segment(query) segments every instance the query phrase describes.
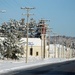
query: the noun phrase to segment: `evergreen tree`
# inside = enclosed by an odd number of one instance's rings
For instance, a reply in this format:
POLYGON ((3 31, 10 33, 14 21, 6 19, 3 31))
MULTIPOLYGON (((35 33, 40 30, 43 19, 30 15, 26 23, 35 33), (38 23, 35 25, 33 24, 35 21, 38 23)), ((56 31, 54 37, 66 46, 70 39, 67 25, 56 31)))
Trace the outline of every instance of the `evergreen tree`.
POLYGON ((5 39, 4 40, 2 43, 0 41, 0 51, 1 55, 3 55, 5 57, 14 59, 18 58, 17 54, 23 54, 24 52, 22 47, 18 45, 19 40, 21 39, 21 35, 17 28, 19 27, 16 27, 17 23, 17 21, 10 20, 12 21, 7 23, 4 22, 1 27, 1 31, 3 34, 5 39))

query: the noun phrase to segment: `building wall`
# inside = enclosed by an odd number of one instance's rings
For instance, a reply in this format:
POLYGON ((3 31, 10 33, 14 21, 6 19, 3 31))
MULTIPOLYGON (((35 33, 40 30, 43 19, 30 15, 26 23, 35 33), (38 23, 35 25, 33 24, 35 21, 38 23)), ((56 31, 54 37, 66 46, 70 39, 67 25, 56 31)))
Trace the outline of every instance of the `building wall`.
MULTIPOLYGON (((32 56, 35 57, 43 58, 43 51, 41 47, 42 46, 28 46, 28 57, 32 56), (32 54, 31 56, 30 52, 30 48, 32 48, 33 49, 32 54)), ((45 53, 45 58, 48 58, 48 50, 46 48, 45 53)), ((24 57, 26 57, 26 46, 24 46, 24 52, 25 52, 23 56, 24 57)))
POLYGON ((75 52, 73 52, 74 51, 70 48, 66 47, 62 45, 56 44, 58 45, 51 44, 50 47, 50 52, 49 50, 50 54, 50 58, 71 58, 72 56, 72 51, 74 54, 75 52), (56 47, 55 48, 55 46, 56 46, 56 47))

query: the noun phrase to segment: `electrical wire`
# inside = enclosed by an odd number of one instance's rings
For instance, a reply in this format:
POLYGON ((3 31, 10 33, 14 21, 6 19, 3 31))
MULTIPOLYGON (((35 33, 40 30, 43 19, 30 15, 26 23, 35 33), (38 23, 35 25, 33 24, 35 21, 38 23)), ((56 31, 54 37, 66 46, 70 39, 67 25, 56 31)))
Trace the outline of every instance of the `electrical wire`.
MULTIPOLYGON (((16 13, 19 13, 17 12, 18 9, 15 9, 15 6, 17 8, 19 7, 20 8, 20 6, 24 5, 25 2, 25 5, 30 5, 30 6, 34 7, 31 1, 28 1, 28 0, 19 0, 19 1, 18 0, 1 0, 1 2, 3 4, 3 6, 5 6, 5 8, 7 8, 8 10, 12 10, 14 12, 13 14, 16 12, 16 13), (14 12, 14 11, 16 11, 14 12)), ((37 20, 40 20, 38 19, 37 14, 35 15, 35 17, 37 20)), ((38 14, 39 16, 41 16, 41 14, 38 14)), ((40 12, 37 10, 38 13, 40 12)), ((10 12, 12 12, 10 11, 10 12)))

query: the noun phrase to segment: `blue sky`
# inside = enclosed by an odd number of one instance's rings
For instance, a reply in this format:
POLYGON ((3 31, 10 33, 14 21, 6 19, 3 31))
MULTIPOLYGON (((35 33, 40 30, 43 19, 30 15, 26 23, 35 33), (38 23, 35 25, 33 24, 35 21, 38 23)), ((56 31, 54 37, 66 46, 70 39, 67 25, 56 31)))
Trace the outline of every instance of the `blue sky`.
POLYGON ((35 9, 30 11, 30 13, 34 14, 34 16, 30 16, 31 19, 33 17, 38 22, 39 19, 43 18, 51 21, 46 23, 49 24, 51 28, 53 28, 52 30, 53 32, 59 34, 59 35, 74 36, 75 38, 75 0, 0 0, 0 10, 6 10, 6 13, 0 13, 0 24, 5 21, 5 22, 9 21, 12 17, 12 19, 21 20, 19 19, 24 18, 27 16, 22 16, 22 13, 26 13, 26 11, 19 8, 24 7, 35 7, 35 9))

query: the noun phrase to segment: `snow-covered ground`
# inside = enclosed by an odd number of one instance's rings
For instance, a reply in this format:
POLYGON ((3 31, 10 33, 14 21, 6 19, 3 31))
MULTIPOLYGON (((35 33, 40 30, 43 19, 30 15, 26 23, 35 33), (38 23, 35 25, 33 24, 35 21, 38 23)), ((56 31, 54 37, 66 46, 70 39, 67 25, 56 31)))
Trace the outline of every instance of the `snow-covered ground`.
POLYGON ((52 64, 52 63, 64 62, 64 61, 70 61, 70 60, 74 60, 74 59, 60 59, 60 58, 50 58, 50 59, 47 58, 47 59, 38 59, 36 60, 36 58, 31 58, 29 59, 28 63, 25 63, 25 59, 22 60, 0 60, 0 75, 1 73, 5 73, 10 71, 19 70, 19 69, 25 69, 30 67, 41 66, 41 65, 50 64, 51 63, 52 64), (31 60, 33 60, 32 62, 31 60), (32 59, 30 60, 30 59, 32 59), (34 61, 35 60, 35 61, 34 61), (30 61, 30 62, 29 61, 30 61))

